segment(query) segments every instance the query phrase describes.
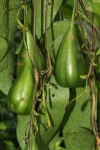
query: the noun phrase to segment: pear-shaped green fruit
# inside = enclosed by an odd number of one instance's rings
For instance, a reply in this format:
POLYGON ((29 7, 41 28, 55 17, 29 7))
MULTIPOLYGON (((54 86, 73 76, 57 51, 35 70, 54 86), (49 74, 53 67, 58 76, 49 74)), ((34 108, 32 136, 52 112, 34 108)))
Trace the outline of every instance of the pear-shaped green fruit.
MULTIPOLYGON (((33 44, 34 46, 33 41, 33 37, 31 33, 27 31, 26 30, 26 35, 27 49, 31 60, 34 65, 34 47, 33 44)), ((42 53, 36 44, 36 62, 37 70, 39 71, 43 70, 45 65, 45 61, 42 53)))
POLYGON ((80 76, 85 74, 85 65, 84 61, 80 48, 74 25, 72 24, 71 24, 64 37, 61 44, 57 54, 55 68, 55 77, 58 84, 63 87, 75 87, 82 86, 84 84, 84 80, 80 78, 80 76))
POLYGON ((32 71, 33 67, 33 66, 28 53, 27 49, 25 49, 25 46, 23 46, 18 56, 17 63, 17 76, 19 76, 22 71, 24 66, 26 65, 29 66, 29 67, 32 71))
POLYGON ((31 67, 27 65, 24 65, 22 70, 20 74, 15 80, 12 85, 8 94, 8 98, 7 103, 9 110, 13 112, 14 113, 21 115, 28 115, 30 112, 32 108, 32 102, 34 87, 34 79, 32 69, 33 68, 29 68, 31 67))
MULTIPOLYGON (((34 133, 32 136, 32 150, 38 150, 37 144, 36 143, 34 133)), ((29 149, 30 145, 30 142, 28 142, 25 148, 25 150, 31 150, 29 149)))
MULTIPOLYGON (((31 35, 30 31, 26 31, 26 47, 23 45, 21 50, 18 56, 17 63, 17 75, 19 75, 23 67, 24 63, 26 63, 30 65, 30 66, 34 66, 34 51, 33 40, 32 33, 31 35)), ((36 44, 36 65, 38 72, 39 72, 45 69, 45 61, 42 53, 36 44)))

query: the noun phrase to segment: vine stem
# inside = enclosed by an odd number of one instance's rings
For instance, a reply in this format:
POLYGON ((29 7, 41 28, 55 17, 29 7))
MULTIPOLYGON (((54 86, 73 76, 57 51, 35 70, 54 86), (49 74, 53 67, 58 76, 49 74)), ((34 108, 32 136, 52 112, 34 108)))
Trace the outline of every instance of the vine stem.
POLYGON ((46 60, 47 64, 47 78, 50 77, 51 73, 51 63, 49 50, 48 45, 48 2, 50 1, 46 0, 46 4, 45 13, 45 47, 47 54, 46 60))
MULTIPOLYGON (((87 42, 85 36, 85 31, 84 33, 85 28, 81 17, 79 13, 76 14, 78 14, 79 22, 81 29, 82 34, 81 32, 82 39, 82 43, 85 45, 83 45, 87 50, 87 42)), ((81 9, 80 8, 80 4, 78 2, 77 4, 77 10, 81 9)))
MULTIPOLYGON (((79 0, 79 2, 87 18, 91 21, 91 17, 84 4, 82 0, 79 0)), ((98 31, 95 26, 92 25, 94 29, 94 30, 96 33, 100 41, 100 35, 98 31)))
POLYGON ((30 114, 30 144, 29 149, 32 150, 32 135, 34 130, 35 132, 35 127, 33 126, 34 124, 33 125, 34 115, 35 104, 36 94, 37 88, 39 80, 38 71, 37 72, 36 61, 36 19, 37 5, 36 0, 34 0, 33 5, 34 5, 34 9, 33 22, 33 46, 34 44, 33 49, 34 53, 33 57, 34 63, 33 61, 34 65, 34 74, 35 84, 33 93, 33 97, 32 110, 30 114))
POLYGON ((44 110, 46 116, 47 122, 49 128, 52 126, 51 122, 47 108, 47 106, 45 96, 45 78, 44 80, 43 86, 42 97, 42 102, 44 110))
MULTIPOLYGON (((91 110, 91 125, 97 141, 97 149, 100 150, 100 140, 99 136, 97 123, 95 113, 96 108, 96 104, 95 93, 93 87, 94 89, 93 85, 94 73, 94 68, 93 64, 94 60, 94 56, 91 56, 91 59, 89 73, 89 78, 90 94, 91 110)), ((90 37, 90 51, 94 51, 94 30, 98 36, 99 40, 100 38, 100 36, 96 28, 97 27, 94 27, 92 19, 84 4, 82 0, 79 0, 79 2, 87 18, 92 22, 90 26, 91 26, 90 37)))
MULTIPOLYGON (((89 81, 90 91, 90 95, 91 109, 91 125, 97 141, 97 146, 99 149, 98 145, 99 147, 100 143, 98 131, 97 123, 95 114, 96 106, 96 101, 95 97, 96 99, 93 85, 94 73, 94 68, 93 64, 94 60, 94 56, 91 56, 90 68, 92 68, 88 71, 90 71, 89 74, 89 81)), ((94 51, 94 28, 92 23, 91 27, 90 36, 90 50, 93 51, 94 51)))
POLYGON ((75 13, 77 0, 74 0, 74 4, 73 9, 71 21, 71 28, 73 26, 75 17, 75 13))

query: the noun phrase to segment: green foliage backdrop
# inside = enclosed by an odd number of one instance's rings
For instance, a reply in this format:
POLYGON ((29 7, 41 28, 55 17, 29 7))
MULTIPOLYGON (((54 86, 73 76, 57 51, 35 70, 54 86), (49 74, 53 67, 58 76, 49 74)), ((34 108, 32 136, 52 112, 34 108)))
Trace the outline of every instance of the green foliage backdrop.
MULTIPOLYGON (((77 0, 77 4, 75 18, 75 27, 81 49, 81 52, 84 57, 86 69, 86 73, 82 77, 86 82, 85 86, 72 89, 59 86, 55 79, 55 66, 57 53, 64 37, 66 32, 69 28, 71 20, 74 2, 73 0, 48 0, 48 14, 47 18, 45 16, 46 0, 37 0, 36 27, 36 42, 44 57, 46 62, 47 56, 45 44, 47 42, 51 63, 52 72, 50 77, 46 80, 44 88, 45 89, 44 93, 45 105, 42 97, 43 92, 38 97, 34 118, 35 118, 34 125, 36 129, 35 136, 35 141, 38 150, 100 150, 100 141, 99 137, 100 127, 100 101, 100 76, 100 10, 100 2, 96 0, 77 0), (92 87, 91 89, 90 81, 91 77, 88 75, 92 58, 93 60, 92 68, 94 72, 92 80, 92 87), (47 32, 46 34, 45 23, 48 18, 47 27, 47 32), (91 42, 94 44, 93 51, 91 51, 91 42), (93 102, 91 102, 91 92, 94 97, 93 102), (91 33, 93 35, 93 39, 91 40, 91 33), (45 40, 45 36, 47 36, 47 41, 45 40), (94 125, 93 122, 93 116, 94 118, 94 125)), ((17 59, 20 53, 22 46, 23 33, 24 27, 20 29, 18 22, 18 18, 23 25, 24 23, 24 14, 19 10, 24 8, 24 5, 27 5, 27 23, 29 27, 30 32, 33 33, 33 26, 34 0, 1 0, 0 3, 0 150, 25 150, 30 129, 30 115, 17 115, 9 111, 7 107, 7 96, 10 89, 13 83, 17 76, 17 59)), ((39 89, 41 86, 41 82, 44 80, 40 80, 39 85, 39 89)), ((38 90, 37 94, 38 96, 39 92, 38 90)))

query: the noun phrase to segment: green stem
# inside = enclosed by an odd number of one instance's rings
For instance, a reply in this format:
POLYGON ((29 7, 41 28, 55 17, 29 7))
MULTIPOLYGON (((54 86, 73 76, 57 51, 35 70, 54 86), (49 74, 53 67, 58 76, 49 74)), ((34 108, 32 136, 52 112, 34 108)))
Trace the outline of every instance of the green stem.
POLYGON ((98 94, 98 98, 97 111, 97 119, 98 131, 99 137, 100 135, 100 91, 98 94))
POLYGON ((45 93, 44 88, 43 86, 42 98, 42 102, 45 113, 47 121, 48 127, 49 127, 53 126, 51 125, 51 121, 48 113, 47 106, 45 98, 45 93))
POLYGON ((36 63, 36 20, 37 6, 37 2, 38 1, 34 0, 33 5, 34 5, 34 9, 33 22, 33 41, 34 45, 33 48, 34 56, 33 54, 34 65, 34 69, 32 70, 34 70, 33 74, 34 74, 35 83, 34 87, 33 96, 32 109, 30 115, 30 149, 28 150, 32 150, 32 136, 33 132, 37 131, 35 129, 34 122, 35 118, 34 113, 36 100, 36 96, 37 88, 39 80, 37 68, 36 63))
POLYGON ((25 3, 24 12, 24 26, 27 27, 28 27, 27 24, 27 5, 25 3))
POLYGON ((71 28, 73 26, 75 17, 76 6, 77 0, 74 0, 74 4, 73 9, 71 21, 71 28))
POLYGON ((27 50, 26 37, 26 32, 25 27, 26 28, 28 29, 27 20, 27 4, 25 2, 23 7, 24 11, 24 26, 25 28, 23 28, 23 38, 25 47, 27 50))
POLYGON ((46 62, 47 64, 47 78, 50 77, 51 73, 51 65, 50 54, 48 46, 48 2, 50 1, 47 0, 46 3, 45 16, 45 47, 47 54, 46 62))

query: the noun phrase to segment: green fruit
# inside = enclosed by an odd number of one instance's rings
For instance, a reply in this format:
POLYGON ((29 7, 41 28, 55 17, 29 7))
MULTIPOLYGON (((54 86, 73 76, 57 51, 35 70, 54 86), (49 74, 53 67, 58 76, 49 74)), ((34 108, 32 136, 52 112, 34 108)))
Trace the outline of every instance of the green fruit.
POLYGON ((85 74, 85 65, 83 57, 81 53, 80 47, 78 41, 78 40, 75 29, 74 24, 71 23, 71 24, 64 37, 64 39, 63 39, 57 54, 56 60, 55 73, 55 77, 58 84, 63 87, 75 87, 82 86, 84 84, 84 80, 80 78, 80 76, 85 74))
POLYGON ((17 61, 17 76, 19 76, 23 68, 26 64, 31 68, 29 69, 33 69, 33 65, 30 59, 27 49, 25 49, 25 46, 23 46, 19 54, 17 61))
MULTIPOLYGON (((26 47, 24 44, 19 54, 17 64, 17 77, 13 83, 11 89, 9 91, 8 95, 8 99, 7 103, 9 110, 13 112, 14 113, 21 115, 26 115, 30 114, 30 112, 32 108, 33 93, 34 89, 34 70, 34 62, 33 55, 34 57, 33 42, 33 38, 30 32, 26 32, 26 47)), ((44 65, 44 59, 42 54, 40 50, 38 49, 37 48, 36 55, 36 63, 38 71, 41 71, 43 69, 44 65)))
POLYGON ((32 101, 34 86, 34 79, 33 75, 32 68, 31 69, 28 65, 24 65, 24 66, 20 74, 15 80, 13 83, 12 87, 11 87, 9 92, 8 95, 8 99, 7 103, 9 110, 13 112, 14 113, 21 115, 28 115, 30 112, 32 108, 32 101))
MULTIPOLYGON (((23 46, 18 56, 17 65, 17 75, 19 75, 21 70, 22 70, 24 62, 25 63, 26 63, 32 66, 33 66, 34 62, 34 51, 33 42, 33 38, 30 32, 28 31, 26 31, 26 43, 27 47, 25 49, 25 46, 23 46)), ((43 56, 39 48, 36 46, 36 66, 39 73, 40 71, 44 70, 45 65, 45 61, 43 56)))
MULTIPOLYGON (((34 133, 32 136, 32 150, 38 150, 36 143, 34 133)), ((25 148, 25 150, 31 150, 29 149, 30 145, 30 142, 28 142, 25 148)))
MULTIPOLYGON (((33 48, 34 50, 33 42, 33 38, 31 33, 30 32, 26 32, 26 36, 27 46, 28 52, 32 63, 34 64, 34 51, 33 48)), ((43 56, 40 50, 36 44, 36 62, 37 70, 39 71, 43 70, 45 65, 45 61, 43 56)))

